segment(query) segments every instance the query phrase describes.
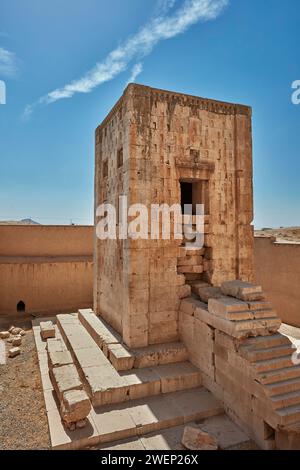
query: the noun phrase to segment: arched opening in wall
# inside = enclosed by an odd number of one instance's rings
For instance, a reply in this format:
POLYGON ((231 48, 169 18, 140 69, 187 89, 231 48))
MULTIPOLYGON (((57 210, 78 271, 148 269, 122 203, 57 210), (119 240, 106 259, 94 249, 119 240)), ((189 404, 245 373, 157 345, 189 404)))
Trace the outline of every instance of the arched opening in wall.
POLYGON ((18 302, 17 307, 17 312, 25 312, 26 307, 24 302, 22 300, 18 302))

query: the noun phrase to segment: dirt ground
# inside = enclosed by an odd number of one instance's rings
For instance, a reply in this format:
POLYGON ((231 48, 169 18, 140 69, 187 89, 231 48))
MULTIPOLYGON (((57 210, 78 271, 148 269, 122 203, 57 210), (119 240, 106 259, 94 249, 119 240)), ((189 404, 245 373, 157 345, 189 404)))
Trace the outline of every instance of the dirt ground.
MULTIPOLYGON (((27 330, 21 346, 21 355, 12 359, 8 358, 5 365, 0 365, 0 450, 49 449, 50 445, 48 427, 39 370, 37 355, 35 348, 34 339, 32 330, 27 330)), ((6 351, 12 345, 6 343, 6 351)))

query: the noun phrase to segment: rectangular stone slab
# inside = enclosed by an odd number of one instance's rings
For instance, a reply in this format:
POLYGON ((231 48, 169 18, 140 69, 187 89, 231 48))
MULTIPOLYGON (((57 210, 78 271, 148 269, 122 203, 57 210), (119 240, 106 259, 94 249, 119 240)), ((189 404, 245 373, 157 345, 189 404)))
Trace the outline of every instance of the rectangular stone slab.
POLYGON ((61 401, 63 397, 63 393, 69 390, 82 390, 83 388, 82 384, 75 365, 67 365, 50 370, 50 377, 54 388, 57 394, 58 399, 61 401))

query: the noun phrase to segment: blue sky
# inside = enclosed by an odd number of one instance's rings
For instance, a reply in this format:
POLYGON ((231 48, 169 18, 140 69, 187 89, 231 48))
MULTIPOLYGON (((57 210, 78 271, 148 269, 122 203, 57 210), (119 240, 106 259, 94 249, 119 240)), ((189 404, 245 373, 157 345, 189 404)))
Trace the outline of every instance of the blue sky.
POLYGON ((0 219, 17 219, 31 217, 42 223, 69 223, 88 224, 93 222, 94 130, 121 94, 129 79, 138 72, 137 83, 228 101, 245 103, 253 107, 255 222, 256 227, 271 226, 300 225, 299 153, 300 107, 291 103, 291 83, 300 78, 299 44, 300 40, 300 0, 114 0, 0 0, 0 79, 5 81, 7 89, 7 105, 0 105, 0 219))

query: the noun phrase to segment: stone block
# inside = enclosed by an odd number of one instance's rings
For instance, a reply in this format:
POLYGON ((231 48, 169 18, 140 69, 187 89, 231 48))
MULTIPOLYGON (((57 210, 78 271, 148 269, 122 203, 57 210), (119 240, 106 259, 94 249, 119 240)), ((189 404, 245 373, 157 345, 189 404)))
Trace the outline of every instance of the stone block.
POLYGON ((73 364, 73 360, 71 355, 69 351, 68 350, 64 350, 62 351, 52 351, 48 352, 49 363, 49 367, 52 368, 59 367, 71 364, 73 364))
POLYGON ((19 355, 20 355, 21 351, 19 347, 15 347, 10 349, 9 348, 8 356, 11 358, 13 358, 19 355))
POLYGON ((10 329, 10 333, 13 335, 20 335, 20 334, 22 330, 22 328, 16 327, 12 327, 14 328, 10 329))
POLYGON ((208 311, 213 314, 225 318, 227 314, 231 313, 235 313, 239 314, 241 313, 245 313, 249 316, 246 318, 240 318, 243 319, 254 318, 251 314, 249 309, 249 305, 245 302, 240 301, 233 298, 227 297, 223 297, 218 299, 210 298, 208 304, 208 311))
POLYGON ((5 340, 3 339, 8 339, 10 336, 10 332, 8 331, 3 331, 1 332, 0 333, 0 339, 5 340))
POLYGON ((216 287, 210 287, 212 286, 208 287, 200 287, 197 292, 199 296, 201 301, 207 304, 208 304, 209 299, 213 298, 214 299, 218 299, 222 297, 223 297, 223 295, 220 288, 216 287))
POLYGON ((261 300, 263 294, 261 286, 255 285, 250 283, 244 282, 237 280, 232 281, 222 282, 221 289, 224 295, 231 296, 243 300, 261 300))
POLYGON ((182 440, 182 444, 186 449, 194 451, 207 451, 218 450, 218 442, 215 436, 206 432, 202 431, 198 426, 194 425, 185 426, 183 435, 182 440))
POLYGON ((187 285, 185 285, 178 287, 177 291, 179 299, 183 299, 189 297, 191 294, 191 286, 186 284, 187 285))
POLYGON ((17 335, 13 337, 12 340, 12 346, 17 347, 15 346, 20 346, 22 343, 22 339, 21 335, 17 335))
POLYGON ((49 370, 51 380, 59 401, 62 401, 64 393, 70 390, 82 390, 83 387, 81 382, 75 365, 70 364, 60 367, 51 369, 49 370))
POLYGON ((40 325, 41 336, 43 340, 47 340, 49 338, 55 338, 56 333, 55 328, 55 327, 51 321, 46 321, 48 322, 41 322, 40 325))
POLYGON ((63 421, 68 424, 71 423, 76 423, 84 420, 89 414, 91 410, 91 404, 89 398, 84 390, 71 390, 63 393, 61 405, 61 413, 63 421))

